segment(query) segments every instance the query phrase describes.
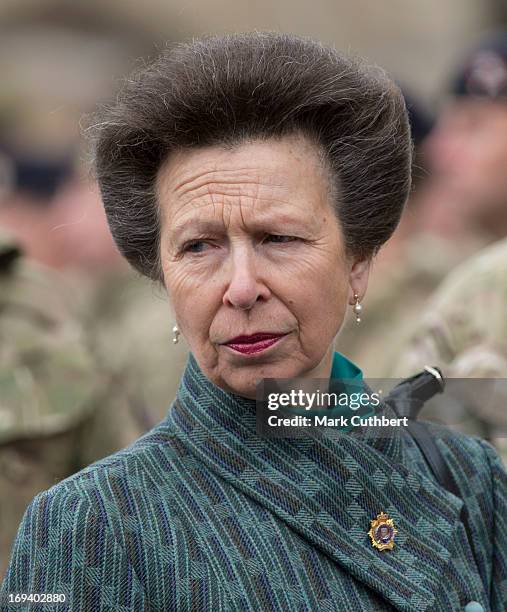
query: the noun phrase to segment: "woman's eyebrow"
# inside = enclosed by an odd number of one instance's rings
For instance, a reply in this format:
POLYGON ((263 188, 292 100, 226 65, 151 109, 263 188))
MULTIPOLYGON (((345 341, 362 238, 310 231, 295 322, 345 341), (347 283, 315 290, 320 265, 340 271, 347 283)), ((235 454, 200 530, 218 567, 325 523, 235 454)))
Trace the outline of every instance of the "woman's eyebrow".
POLYGON ((170 235, 177 236, 189 230, 196 231, 200 233, 224 231, 225 227, 223 222, 216 220, 187 219, 179 223, 174 224, 170 229, 170 235))
MULTIPOLYGON (((262 216, 246 223, 246 229, 252 231, 265 231, 272 227, 282 230, 299 230, 304 228, 308 228, 308 220, 303 219, 291 218, 284 215, 279 217, 273 216, 262 216)), ((227 227, 222 221, 216 220, 188 219, 178 223, 174 224, 169 231, 172 236, 178 236, 187 231, 194 231, 200 233, 222 232, 227 231, 227 227)))

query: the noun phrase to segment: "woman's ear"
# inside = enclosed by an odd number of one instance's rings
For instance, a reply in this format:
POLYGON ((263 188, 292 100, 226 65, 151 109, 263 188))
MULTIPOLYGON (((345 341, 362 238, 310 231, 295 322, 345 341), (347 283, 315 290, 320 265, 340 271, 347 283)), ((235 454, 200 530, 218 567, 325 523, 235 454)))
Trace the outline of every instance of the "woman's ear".
POLYGON ((360 302, 366 293, 372 259, 364 259, 362 260, 358 260, 353 263, 350 271, 349 282, 349 304, 355 304, 355 295, 357 295, 360 302))

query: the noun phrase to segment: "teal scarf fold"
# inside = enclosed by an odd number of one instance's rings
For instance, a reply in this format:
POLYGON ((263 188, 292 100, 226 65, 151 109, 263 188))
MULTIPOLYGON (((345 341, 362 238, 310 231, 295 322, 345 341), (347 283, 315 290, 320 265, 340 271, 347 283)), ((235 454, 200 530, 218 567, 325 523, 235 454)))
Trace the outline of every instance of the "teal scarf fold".
POLYGON ((363 381, 363 374, 361 369, 355 364, 342 354, 336 351, 333 354, 332 370, 331 371, 330 379, 345 379, 353 381, 363 381))

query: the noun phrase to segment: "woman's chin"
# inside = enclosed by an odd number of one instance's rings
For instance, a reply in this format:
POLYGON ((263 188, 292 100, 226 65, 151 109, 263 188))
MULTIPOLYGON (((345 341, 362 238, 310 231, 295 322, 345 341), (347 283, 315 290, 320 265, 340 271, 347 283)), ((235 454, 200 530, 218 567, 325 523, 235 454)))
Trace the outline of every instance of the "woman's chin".
POLYGON ((297 377, 299 373, 289 359, 286 358, 281 362, 250 364, 242 366, 232 366, 229 364, 225 367, 221 369, 218 375, 213 382, 226 391, 251 399, 256 399, 257 395, 257 388, 260 382, 264 379, 280 379, 297 377))
POLYGON ((225 368, 212 378, 212 382, 227 392, 247 398, 252 399, 256 399, 257 387, 264 377, 269 379, 270 375, 253 371, 252 368, 229 368, 225 368))

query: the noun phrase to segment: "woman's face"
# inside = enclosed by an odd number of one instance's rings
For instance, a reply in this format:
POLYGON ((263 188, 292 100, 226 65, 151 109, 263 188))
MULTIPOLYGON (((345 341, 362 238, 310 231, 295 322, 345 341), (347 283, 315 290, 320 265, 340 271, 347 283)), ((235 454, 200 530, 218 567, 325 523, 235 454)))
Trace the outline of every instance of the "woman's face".
POLYGON ((255 398, 256 385, 262 378, 329 377, 332 363, 333 341, 341 326, 348 303, 353 303, 353 293, 363 295, 366 289, 368 262, 355 262, 346 256, 343 235, 331 204, 328 173, 320 160, 317 147, 301 136, 290 136, 282 139, 250 142, 229 150, 218 146, 172 154, 158 173, 157 190, 161 213, 161 258, 164 281, 181 331, 204 374, 218 387, 246 397, 255 398))

